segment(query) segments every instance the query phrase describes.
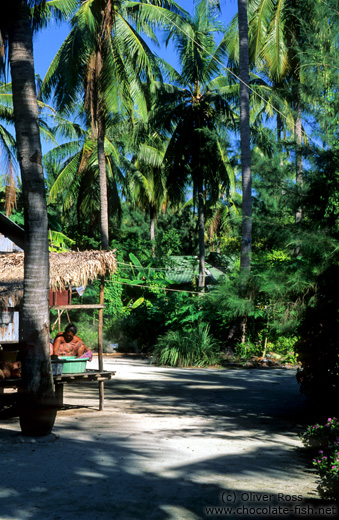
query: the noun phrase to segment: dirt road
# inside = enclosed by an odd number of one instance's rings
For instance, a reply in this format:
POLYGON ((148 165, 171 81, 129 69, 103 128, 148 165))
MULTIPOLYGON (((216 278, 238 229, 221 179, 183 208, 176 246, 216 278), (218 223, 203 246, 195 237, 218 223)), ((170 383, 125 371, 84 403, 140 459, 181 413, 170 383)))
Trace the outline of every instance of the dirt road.
POLYGON ((276 369, 245 370, 167 369, 150 366, 148 361, 134 359, 106 358, 105 369, 116 371, 116 376, 105 385, 105 410, 98 413, 98 391, 96 385, 71 386, 65 390, 65 402, 69 407, 58 415, 53 435, 38 440, 21 437, 17 419, 0 422, 1 467, 0 480, 0 520, 193 520, 211 518, 271 518, 277 515, 284 519, 306 517, 301 508, 318 508, 320 504, 316 490, 316 478, 297 435, 305 426, 305 405, 296 382, 294 370, 276 369))

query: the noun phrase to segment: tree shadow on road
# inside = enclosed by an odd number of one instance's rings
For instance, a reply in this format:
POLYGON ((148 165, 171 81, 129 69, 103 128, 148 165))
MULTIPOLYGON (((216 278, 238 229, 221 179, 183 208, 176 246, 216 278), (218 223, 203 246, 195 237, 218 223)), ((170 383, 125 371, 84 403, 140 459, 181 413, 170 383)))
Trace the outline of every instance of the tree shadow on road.
MULTIPOLYGON (((1 519, 8 520, 131 520, 194 520, 212 517, 263 518, 263 508, 288 507, 284 513, 280 510, 281 518, 300 518, 307 515, 297 511, 294 506, 318 508, 321 504, 314 489, 314 499, 305 501, 293 487, 293 482, 300 484, 311 469, 296 439, 307 412, 295 382, 294 374, 288 371, 276 373, 244 371, 224 372, 163 371, 155 378, 146 378, 144 372, 128 380, 116 378, 105 385, 105 412, 94 412, 98 402, 97 387, 88 385, 69 388, 64 400, 84 405, 84 414, 71 409, 59 415, 54 431, 55 435, 40 439, 23 438, 18 432, 17 419, 12 419, 0 433, 2 449, 2 474, 0 493, 2 498, 1 519), (210 507, 232 507, 233 511, 208 509, 210 507)), ((266 519, 280 513, 278 509, 272 513, 265 512, 266 519)))

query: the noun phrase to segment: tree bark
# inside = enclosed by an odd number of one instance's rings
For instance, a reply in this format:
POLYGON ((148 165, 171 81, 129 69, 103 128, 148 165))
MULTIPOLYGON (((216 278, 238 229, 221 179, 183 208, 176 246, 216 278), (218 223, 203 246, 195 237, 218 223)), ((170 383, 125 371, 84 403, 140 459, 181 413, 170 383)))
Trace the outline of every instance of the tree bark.
POLYGON ((152 256, 155 257, 155 229, 156 211, 155 207, 152 203, 150 206, 150 238, 152 246, 152 256))
POLYGON ((23 376, 25 408, 25 417, 34 420, 28 431, 25 422, 21 424, 23 433, 35 435, 49 434, 55 421, 54 392, 49 347, 49 260, 47 210, 38 119, 33 56, 32 32, 29 9, 25 0, 16 0, 13 6, 14 15, 8 33, 9 56, 12 84, 14 115, 18 156, 21 172, 25 225, 24 297, 20 323, 20 341, 27 345, 26 357, 23 366, 23 376))
POLYGON ((100 190, 100 205, 101 227, 101 241, 102 249, 107 250, 109 249, 109 233, 108 210, 108 194, 107 187, 106 164, 104 145, 105 137, 105 126, 104 119, 103 115, 99 114, 98 117, 98 126, 97 149, 99 170, 100 190))
POLYGON ((247 0, 238 0, 239 45, 240 84, 240 126, 241 148, 242 184, 242 232, 240 268, 242 272, 249 272, 251 259, 252 224, 252 195, 251 160, 250 137, 249 108, 249 62, 248 39, 247 0))
POLYGON ((205 288, 205 227, 204 202, 204 198, 203 187, 202 182, 199 182, 198 191, 198 215, 199 237, 199 282, 198 286, 200 290, 205 288))
MULTIPOLYGON (((303 159, 301 147, 302 145, 302 121, 301 114, 300 91, 300 83, 298 83, 297 90, 297 100, 295 104, 296 117, 295 122, 295 128, 296 150, 295 156, 296 158, 296 181, 297 187, 302 187, 303 183, 303 159)), ((301 223, 303 214, 302 207, 300 206, 296 209, 295 221, 297 224, 301 223)))
MULTIPOLYGON (((104 308, 99 309, 98 332, 98 363, 99 371, 103 371, 103 309, 104 308)), ((99 385, 99 411, 102 411, 104 408, 104 382, 100 380, 99 385)), ((104 305, 104 294, 105 276, 101 276, 100 287, 99 304, 103 307, 104 305)))

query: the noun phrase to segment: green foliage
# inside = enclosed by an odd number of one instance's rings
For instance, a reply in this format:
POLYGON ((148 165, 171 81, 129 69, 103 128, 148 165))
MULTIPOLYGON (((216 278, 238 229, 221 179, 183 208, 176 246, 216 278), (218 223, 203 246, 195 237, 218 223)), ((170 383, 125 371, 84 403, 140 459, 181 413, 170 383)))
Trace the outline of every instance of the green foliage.
POLYGON ((255 344, 248 341, 247 341, 243 343, 242 342, 238 343, 235 347, 235 355, 240 358, 244 360, 249 360, 251 357, 256 356, 260 356, 262 353, 261 345, 255 344))
POLYGON ((294 347, 298 340, 297 336, 286 337, 282 336, 284 337, 278 337, 274 342, 274 349, 273 347, 274 352, 283 356, 293 356, 294 347))
POLYGON ((291 260, 291 256, 287 254, 287 252, 283 250, 273 250, 269 252, 268 252, 266 256, 266 260, 267 264, 271 267, 273 267, 278 263, 286 262, 291 260))
POLYGON ((180 235, 178 231, 174 229, 170 229, 162 234, 161 242, 161 246, 162 254, 166 256, 176 255, 180 254, 182 248, 181 243, 181 239, 180 235))
POLYGON ((241 239, 240 236, 233 236, 223 235, 220 240, 220 250, 222 254, 229 256, 234 255, 238 255, 240 248, 241 239))
MULTIPOLYGON (((339 357, 338 327, 339 247, 339 178, 338 119, 339 109, 338 76, 338 14, 320 2, 301 0, 298 4, 257 0, 248 2, 252 91, 251 98, 253 199, 253 234, 251 273, 246 282, 239 276, 239 254, 241 238, 241 198, 235 189, 234 171, 240 171, 239 153, 229 149, 227 131, 239 122, 238 89, 219 66, 226 55, 226 38, 216 47, 213 35, 223 29, 217 21, 211 2, 196 2, 193 16, 184 20, 169 12, 168 16, 178 23, 169 32, 168 39, 173 39, 182 65, 180 73, 162 63, 168 82, 147 90, 160 71, 147 47, 133 30, 143 29, 152 36, 151 23, 164 22, 161 10, 146 2, 128 6, 119 3, 114 7, 132 23, 123 29, 121 22, 102 48, 104 63, 96 91, 105 108, 105 151, 109 196, 111 248, 117 248, 118 272, 106 283, 104 320, 106 338, 129 344, 137 341, 140 349, 150 352, 158 339, 172 336, 178 346, 172 352, 176 364, 181 349, 191 356, 191 340, 202 323, 223 346, 227 343, 243 358, 273 352, 287 362, 302 361, 299 381, 303 392, 321 405, 328 396, 338 399, 339 357), (200 297, 188 293, 194 286, 193 264, 187 281, 176 277, 177 288, 186 289, 185 293, 169 291, 174 287, 166 270, 174 255, 194 257, 198 251, 196 194, 200 183, 204 192, 205 242, 213 251, 218 250, 223 255, 221 268, 227 273, 226 280, 200 297), (294 126, 298 118, 296 92, 312 124, 313 136, 303 134, 303 143, 296 149, 294 126), (304 156, 302 184, 295 182, 297 150, 304 156), (150 213, 156 214, 156 244, 150 242, 150 213), (111 63, 106 43, 117 52, 117 62, 111 63), (246 322, 246 342, 239 344, 241 327, 246 322), (295 213, 302 206, 303 221, 296 225, 295 213), (139 113, 133 115, 133 137, 129 130, 133 105, 139 113), (117 114, 119 100, 128 110, 117 114), (139 54, 131 52, 140 41, 139 54), (321 145, 311 144, 314 135, 321 145), (139 118, 147 113, 151 115, 149 120, 139 118), (184 23, 188 33, 179 32, 184 23)), ((73 246, 80 249, 100 249, 100 229, 96 148, 89 119, 82 106, 75 106, 76 96, 84 97, 84 89, 92 85, 90 57, 103 20, 100 2, 93 2, 86 16, 87 4, 79 4, 73 30, 53 64, 45 81, 48 88, 71 86, 55 89, 59 106, 68 105, 81 125, 56 117, 54 134, 62 136, 63 144, 45 156, 44 163, 53 203, 49 205, 50 228, 74 240, 73 246)), ((97 313, 75 312, 72 317, 85 337, 97 334, 97 313)), ((231 62, 238 63, 238 24, 233 22, 227 39, 231 62)), ((93 283, 82 298, 83 303, 98 301, 98 283, 93 283)), ((12 219, 23 225, 23 214, 20 204, 12 219)), ((1 101, 1 122, 12 116, 1 101)), ((184 264, 179 261, 172 271, 184 270, 184 264)), ((7 97, 7 85, 1 96, 7 97)))
POLYGON ((13 212, 10 217, 12 221, 16 223, 19 226, 24 227, 24 213, 23 208, 22 210, 13 212))
POLYGON ((170 330, 164 335, 159 338, 153 353, 155 362, 162 365, 167 365, 181 367, 197 366, 202 367, 213 365, 220 362, 220 357, 218 344, 210 334, 208 325, 199 324, 197 327, 185 331, 177 330, 170 330))
POLYGON ((266 335, 268 331, 261 331, 256 334, 256 341, 252 342, 248 340, 243 343, 241 342, 235 345, 235 356, 240 358, 242 360, 246 361, 254 357, 262 357, 268 360, 278 361, 282 364, 291 364, 296 365, 298 362, 298 358, 294 348, 294 346, 297 340, 297 337, 279 337, 271 341, 267 341, 268 339, 266 335))
POLYGON ((65 251, 69 250, 72 245, 74 245, 75 241, 71 239, 62 233, 55 231, 49 230, 49 248, 50 252, 60 251, 65 251))
POLYGON ((122 301, 123 287, 120 281, 119 271, 111 276, 110 280, 105 284, 104 301, 105 307, 104 312, 104 316, 105 322, 109 322, 113 317, 117 317, 121 315, 123 311, 123 303, 122 301))
POLYGON ((158 257, 176 255, 189 255, 196 254, 198 250, 198 245, 196 229, 197 225, 197 217, 189 206, 185 206, 175 211, 170 207, 166 212, 159 215, 157 222, 157 252, 158 257))
POLYGON ((120 222, 116 219, 111 219, 110 224, 110 228, 111 242, 110 247, 118 250, 119 261, 129 261, 129 254, 132 253, 143 263, 149 261, 152 250, 152 245, 149 236, 149 226, 145 219, 145 215, 138 209, 132 209, 126 204, 122 204, 122 213, 120 222))
POLYGON ((198 323, 206 318, 202 305, 202 301, 200 296, 194 295, 189 296, 187 293, 177 293, 171 296, 171 311, 166 313, 166 319, 165 324, 169 327, 180 330, 189 328, 193 325, 198 323))
POLYGON ((125 262, 107 285, 115 288, 114 293, 111 297, 111 307, 107 307, 106 334, 112 337, 119 338, 119 344, 125 344, 126 349, 128 343, 133 343, 137 340, 140 349, 148 351, 154 345, 157 335, 164 332, 164 325, 166 317, 165 310, 167 298, 165 288, 171 285, 171 281, 167 279, 163 270, 152 267, 155 259, 148 258, 149 265, 145 265, 131 252, 129 258, 129 263, 125 262))

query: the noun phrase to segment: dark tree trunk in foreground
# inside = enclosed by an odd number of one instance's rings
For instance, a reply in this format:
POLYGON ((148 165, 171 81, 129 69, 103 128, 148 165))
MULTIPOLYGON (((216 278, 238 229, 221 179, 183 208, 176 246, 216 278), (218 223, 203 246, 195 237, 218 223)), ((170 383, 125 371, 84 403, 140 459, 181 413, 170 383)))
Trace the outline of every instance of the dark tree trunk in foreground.
POLYGON ((38 112, 35 85, 32 34, 29 11, 26 0, 12 0, 14 14, 8 32, 9 56, 12 84, 16 138, 21 175, 24 204, 25 228, 24 298, 20 326, 20 340, 27 344, 27 354, 23 367, 24 395, 24 404, 22 408, 21 421, 22 433, 30 435, 44 435, 50 433, 55 420, 54 393, 49 350, 49 261, 47 211, 38 120, 38 112))
POLYGON ((249 121, 249 63, 248 38, 247 0, 238 0, 239 42, 240 87, 240 126, 241 148, 242 184, 242 230, 241 257, 240 268, 243 273, 250 271, 252 231, 252 198, 251 187, 252 183, 251 174, 250 124, 249 121))

